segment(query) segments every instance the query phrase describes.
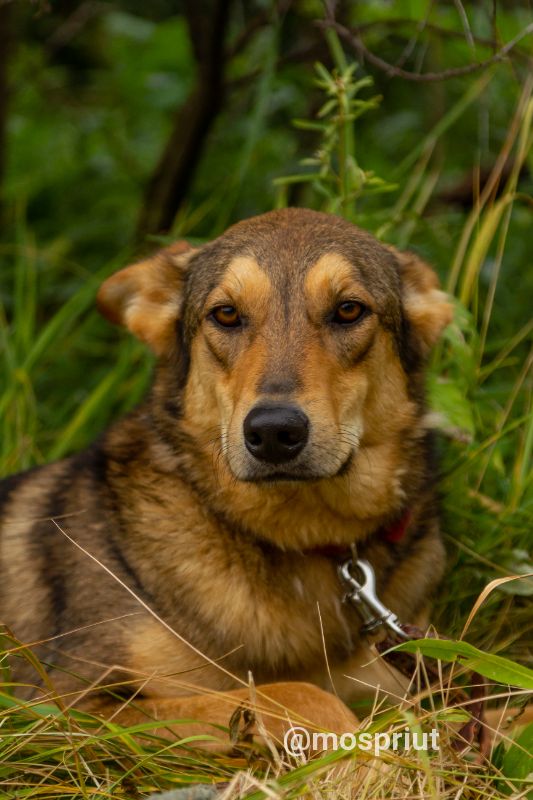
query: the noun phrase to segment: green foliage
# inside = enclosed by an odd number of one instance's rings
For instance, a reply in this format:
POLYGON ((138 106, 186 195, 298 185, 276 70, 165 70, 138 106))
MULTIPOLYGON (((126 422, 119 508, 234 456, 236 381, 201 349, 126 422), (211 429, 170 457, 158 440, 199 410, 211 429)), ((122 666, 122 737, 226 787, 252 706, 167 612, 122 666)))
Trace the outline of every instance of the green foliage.
POLYGON ((355 121, 364 114, 376 108, 381 98, 377 96, 364 100, 358 97, 361 90, 374 84, 368 75, 356 81, 354 76, 358 66, 355 61, 348 65, 336 33, 330 30, 326 34, 336 67, 330 73, 322 63, 315 64, 317 76, 315 83, 323 92, 327 98, 317 114, 318 121, 296 120, 294 124, 297 128, 315 132, 320 136, 320 145, 315 155, 301 160, 302 167, 312 167, 313 170, 290 176, 277 178, 275 183, 280 186, 310 182, 314 191, 323 198, 323 210, 332 213, 340 213, 347 218, 356 220, 356 200, 363 195, 392 191, 397 188, 374 175, 372 171, 360 169, 355 154, 355 121))
POLYGON ((492 761, 495 767, 501 773, 501 778, 498 782, 498 789, 505 796, 514 796, 516 792, 526 792, 526 797, 530 796, 531 778, 531 753, 533 753, 533 723, 531 723, 510 739, 506 746, 502 742, 493 754, 492 761))
POLYGON ((533 670, 515 663, 508 659, 481 651, 466 642, 443 639, 433 639, 429 638, 404 642, 397 646, 396 650, 414 653, 419 652, 425 656, 447 662, 458 662, 467 669, 477 672, 492 681, 505 685, 510 685, 533 691, 533 670))

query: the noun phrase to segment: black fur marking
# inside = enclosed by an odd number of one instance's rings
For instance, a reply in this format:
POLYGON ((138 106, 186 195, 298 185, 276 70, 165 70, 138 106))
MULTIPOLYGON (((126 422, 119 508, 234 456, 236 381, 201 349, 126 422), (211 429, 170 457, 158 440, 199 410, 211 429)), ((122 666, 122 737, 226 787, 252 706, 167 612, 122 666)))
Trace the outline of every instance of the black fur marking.
POLYGON ((146 590, 137 574, 127 559, 119 543, 114 536, 111 529, 108 535, 108 542, 111 553, 123 572, 128 577, 127 586, 131 589, 138 595, 150 603, 151 607, 155 608, 155 601, 146 590))
MULTIPOLYGON (((442 474, 439 455, 437 448, 437 437, 435 431, 428 430, 423 440, 423 457, 426 464, 427 486, 434 489, 437 488, 442 478, 442 474)), ((434 500, 436 512, 441 511, 438 507, 437 501, 434 500)))
POLYGON ((61 622, 67 607, 66 590, 62 567, 64 560, 62 552, 63 538, 52 521, 53 517, 61 517, 66 511, 68 488, 61 477, 58 488, 49 497, 46 509, 46 515, 50 520, 36 522, 32 527, 30 539, 34 547, 39 549, 40 559, 40 571, 42 583, 47 587, 53 622, 53 636, 61 633, 61 622))
POLYGON ((408 376, 419 374, 423 366, 423 361, 419 349, 414 340, 414 335, 410 323, 406 316, 403 310, 399 334, 395 338, 398 353, 403 368, 408 376))
POLYGON ((86 450, 76 455, 73 461, 73 470, 76 474, 83 473, 92 477, 98 482, 105 484, 107 477, 107 457, 100 442, 96 441, 86 450))
POLYGON ((182 414, 182 409, 180 403, 175 399, 169 399, 165 401, 164 406, 165 411, 172 417, 175 419, 179 419, 182 414))
POLYGON ((279 482, 313 482, 318 480, 317 476, 313 474, 309 475, 286 472, 276 472, 265 475, 255 476, 250 476, 240 480, 245 483, 260 483, 269 484, 279 482))
POLYGON ((212 345, 208 338, 206 339, 206 343, 210 353, 214 359, 222 368, 227 369, 227 362, 220 355, 212 345))
POLYGON ((38 468, 33 468, 33 469, 8 477, 0 481, 0 514, 7 506, 12 494, 27 478, 27 477, 38 468))
POLYGON ((337 472, 335 477, 340 477, 344 475, 348 472, 352 465, 354 457, 354 450, 351 450, 347 458, 343 463, 337 472))
POLYGON ((375 335, 368 340, 363 348, 357 352, 357 354, 352 358, 350 360, 351 365, 354 366, 362 364, 369 354, 374 344, 375 340, 375 335))
POLYGON ((190 349, 186 341, 184 325, 180 319, 176 319, 175 328, 177 348, 177 378, 180 386, 184 386, 187 380, 190 368, 190 349))
POLYGON ((113 558, 126 578, 127 586, 149 602, 155 607, 155 602, 143 586, 142 582, 130 563, 120 545, 119 539, 114 532, 117 527, 121 533, 124 527, 121 517, 118 503, 109 482, 108 470, 109 462, 108 457, 102 446, 94 446, 81 455, 79 459, 80 463, 92 480, 100 484, 98 495, 105 497, 106 515, 110 520, 106 527, 106 540, 113 558))

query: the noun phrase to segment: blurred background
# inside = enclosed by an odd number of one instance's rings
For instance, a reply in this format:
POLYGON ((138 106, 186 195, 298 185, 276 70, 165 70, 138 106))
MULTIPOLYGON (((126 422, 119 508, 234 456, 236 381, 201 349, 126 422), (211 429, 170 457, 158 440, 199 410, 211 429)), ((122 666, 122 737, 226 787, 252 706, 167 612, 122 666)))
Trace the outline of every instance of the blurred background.
MULTIPOLYGON (((341 213, 387 242, 414 249, 436 266, 444 285, 456 298, 456 321, 434 356, 428 389, 442 452, 444 525, 450 557, 450 573, 436 602, 443 630, 458 633, 477 595, 488 581, 512 573, 533 573, 530 554, 532 513, 531 314, 533 287, 532 69, 533 19, 530 2, 414 0, 323 3, 316 0, 201 0, 5 2, 0 2, 0 350, 0 467, 3 475, 61 457, 85 446, 112 420, 143 398, 153 363, 143 347, 98 317, 94 309, 95 288, 109 273, 172 238, 207 241, 237 220, 283 205, 307 206, 341 213)), ((527 660, 531 646, 530 578, 504 585, 490 596, 476 622, 473 642, 527 660)))

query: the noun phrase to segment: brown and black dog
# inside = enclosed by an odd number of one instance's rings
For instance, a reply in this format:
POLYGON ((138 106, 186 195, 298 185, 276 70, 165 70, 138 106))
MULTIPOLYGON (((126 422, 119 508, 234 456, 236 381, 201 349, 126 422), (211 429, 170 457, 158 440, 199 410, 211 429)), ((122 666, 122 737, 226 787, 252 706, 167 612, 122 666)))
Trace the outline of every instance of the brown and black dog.
MULTIPOLYGON (((158 357, 153 387, 146 401, 83 453, 5 480, 1 486, 1 552, 0 619, 24 643, 42 643, 34 648, 48 666, 55 690, 108 714, 114 709, 98 697, 98 685, 112 683, 137 694, 119 720, 189 718, 227 725, 233 707, 248 697, 248 675, 252 673, 259 704, 267 714, 266 727, 279 736, 283 705, 324 729, 349 730, 356 721, 344 703, 379 687, 398 693, 398 676, 372 657, 359 632, 361 623, 354 609, 344 606, 334 558, 327 551, 354 543, 375 568, 380 598, 406 622, 424 617, 430 595, 443 571, 444 557, 434 505, 435 477, 424 397, 424 369, 429 353, 452 314, 433 271, 414 255, 397 252, 341 218, 308 210, 278 210, 240 223, 216 240, 197 249, 180 242, 112 276, 100 289, 97 305, 109 320, 124 325, 149 345, 158 357)), ((23 659, 14 661, 15 681, 36 684, 23 659)))

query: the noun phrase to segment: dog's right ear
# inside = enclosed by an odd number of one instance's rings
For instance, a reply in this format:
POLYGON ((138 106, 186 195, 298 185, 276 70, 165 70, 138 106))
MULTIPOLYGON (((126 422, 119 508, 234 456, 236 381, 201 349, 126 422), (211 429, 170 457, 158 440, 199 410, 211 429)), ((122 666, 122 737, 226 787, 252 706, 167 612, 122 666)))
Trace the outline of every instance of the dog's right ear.
POLYGON ((171 349, 175 336, 175 325, 181 311, 183 283, 187 266, 191 256, 196 250, 184 241, 179 241, 160 251, 153 256, 123 269, 106 280, 99 289, 97 296, 97 305, 100 312, 111 322, 125 326, 138 338, 148 344, 157 356, 163 355, 171 349))

